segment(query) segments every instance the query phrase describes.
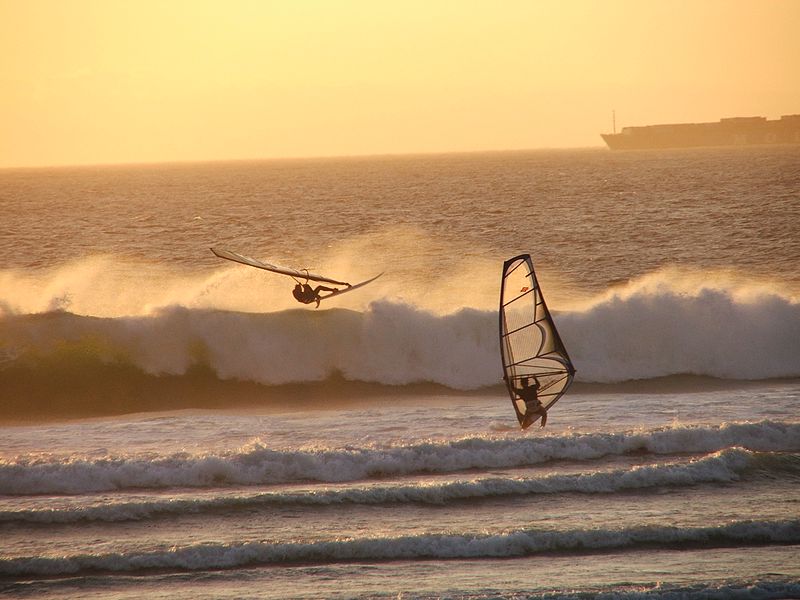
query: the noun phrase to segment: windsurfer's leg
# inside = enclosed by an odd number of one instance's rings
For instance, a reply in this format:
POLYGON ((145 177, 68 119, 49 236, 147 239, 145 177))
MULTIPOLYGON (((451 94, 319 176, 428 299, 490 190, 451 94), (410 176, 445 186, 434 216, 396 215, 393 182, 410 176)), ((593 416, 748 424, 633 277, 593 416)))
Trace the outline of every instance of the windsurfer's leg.
POLYGON ((324 286, 317 286, 314 291, 315 295, 315 299, 318 307, 320 300, 328 297, 334 294, 333 293, 339 291, 335 288, 332 288, 324 286), (330 294, 320 295, 319 291, 326 291, 331 292, 330 294))

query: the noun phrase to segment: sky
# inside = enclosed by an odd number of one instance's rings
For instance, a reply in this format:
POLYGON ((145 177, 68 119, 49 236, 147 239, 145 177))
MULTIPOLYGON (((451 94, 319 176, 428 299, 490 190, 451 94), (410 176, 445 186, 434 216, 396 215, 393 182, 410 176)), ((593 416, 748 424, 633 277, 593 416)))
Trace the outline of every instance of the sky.
POLYGON ((800 0, 161 0, 0 0, 0 167, 480 151, 603 146, 599 133, 612 131, 612 110, 617 127, 662 123, 715 121, 723 117, 760 116, 771 118, 800 113, 800 0))

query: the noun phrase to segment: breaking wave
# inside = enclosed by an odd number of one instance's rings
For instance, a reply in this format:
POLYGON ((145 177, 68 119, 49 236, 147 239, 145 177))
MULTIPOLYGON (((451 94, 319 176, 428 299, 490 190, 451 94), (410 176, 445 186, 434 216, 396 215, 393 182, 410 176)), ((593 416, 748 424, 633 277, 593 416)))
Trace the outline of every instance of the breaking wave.
POLYGON ((703 548, 768 544, 800 544, 800 520, 740 521, 721 526, 689 527, 643 526, 619 529, 583 529, 568 531, 550 531, 526 529, 504 533, 479 535, 429 534, 387 538, 381 537, 295 543, 207 543, 161 550, 102 554, 84 554, 61 557, 25 557, 0 560, 0 576, 46 576, 73 575, 85 572, 145 572, 151 570, 179 570, 230 569, 262 564, 323 563, 359 560, 371 561, 436 559, 501 558, 528 556, 549 552, 589 552, 599 550, 617 550, 647 547, 690 548, 702 543, 703 548))
POLYGON ((301 490, 185 498, 178 497, 115 501, 104 501, 101 505, 0 511, 0 522, 69 523, 96 521, 111 522, 144 520, 173 515, 199 514, 208 512, 262 509, 277 506, 326 506, 348 504, 368 505, 415 504, 448 505, 455 501, 522 495, 544 495, 565 493, 604 494, 671 486, 692 486, 712 483, 729 483, 750 476, 773 477, 778 475, 800 477, 800 455, 751 452, 742 448, 731 448, 686 462, 645 465, 623 469, 575 474, 552 474, 540 477, 485 477, 445 482, 428 482, 412 484, 374 484, 353 487, 301 490))
MULTIPOLYGON (((237 450, 216 453, 102 457, 79 455, 68 456, 32 455, 0 460, 0 494, 11 495, 38 494, 75 494, 128 489, 162 489, 179 487, 206 488, 308 482, 339 483, 384 477, 431 473, 450 473, 475 469, 511 468, 538 465, 557 460, 589 460, 636 453, 658 455, 717 452, 736 447, 758 452, 795 452, 800 450, 800 424, 765 421, 759 423, 729 424, 718 426, 683 426, 636 432, 571 434, 537 438, 497 438, 473 437, 452 441, 418 443, 411 445, 366 446, 341 449, 275 450, 258 440, 237 450)), ((662 479, 667 486, 670 477, 734 477, 750 460, 738 451, 675 472, 639 470, 616 476, 617 484, 633 486, 635 482, 662 479)), ((549 485, 540 479, 538 483, 507 483, 512 494, 516 487, 549 485)), ((598 476, 585 485, 603 487, 604 476, 598 476)), ((554 485, 580 486, 567 478, 554 485)), ((492 484, 478 483, 477 488, 492 484)))
MULTIPOLYGON (((438 314, 407 304, 385 300, 374 302, 364 311, 337 309, 314 311, 297 309, 261 314, 177 307, 165 308, 145 316, 96 318, 59 311, 32 315, 0 314, 0 376, 7 378, 18 372, 35 381, 51 379, 55 368, 60 378, 115 367, 153 376, 187 376, 197 367, 208 369, 218 380, 250 382, 266 386, 325 381, 335 373, 350 381, 395 386, 423 383, 436 384, 456 390, 472 390, 500 383, 496 312, 466 308, 450 314, 438 314)), ((767 292, 744 298, 726 290, 706 289, 689 294, 670 289, 644 290, 608 296, 583 309, 558 314, 555 319, 578 370, 577 381, 610 383, 688 374, 735 380, 800 377, 800 304, 790 296, 767 292)))

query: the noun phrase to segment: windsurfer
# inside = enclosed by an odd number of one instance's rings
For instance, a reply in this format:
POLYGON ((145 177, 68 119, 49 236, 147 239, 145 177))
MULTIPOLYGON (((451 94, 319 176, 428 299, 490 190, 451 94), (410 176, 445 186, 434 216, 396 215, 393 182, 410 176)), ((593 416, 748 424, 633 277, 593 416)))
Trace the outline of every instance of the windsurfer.
POLYGON ((538 398, 538 393, 540 385, 536 377, 533 377, 533 385, 530 384, 530 378, 526 378, 522 379, 522 388, 517 388, 515 393, 525 402, 526 410, 521 425, 523 429, 528 428, 535 420, 536 416, 541 416, 541 427, 545 427, 547 420, 547 411, 538 398))
POLYGON ((326 291, 335 293, 338 289, 320 285, 313 289, 308 283, 297 283, 292 292, 295 299, 299 302, 305 304, 316 302, 316 307, 319 307, 321 299, 322 299, 328 296, 321 296, 320 292, 326 291))

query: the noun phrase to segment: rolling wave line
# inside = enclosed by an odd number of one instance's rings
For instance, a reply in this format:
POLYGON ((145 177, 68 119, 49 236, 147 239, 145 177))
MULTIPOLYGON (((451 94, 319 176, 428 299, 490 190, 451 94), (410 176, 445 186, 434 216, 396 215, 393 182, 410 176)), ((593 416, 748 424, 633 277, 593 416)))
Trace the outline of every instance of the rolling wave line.
POLYGON ((51 508, 0 511, 0 523, 70 523, 100 521, 105 522, 137 521, 167 516, 206 513, 223 510, 229 511, 280 506, 328 506, 345 504, 368 505, 406 504, 410 503, 442 505, 458 501, 497 497, 567 493, 590 494, 611 494, 623 491, 640 490, 670 486, 680 487, 737 481, 755 470, 760 477, 789 472, 800 477, 800 455, 764 453, 757 453, 740 448, 724 450, 686 463, 671 463, 639 466, 629 469, 562 475, 555 474, 539 477, 496 477, 454 481, 412 484, 381 484, 340 489, 315 489, 187 499, 178 498, 116 502, 107 502, 98 506, 51 508))
POLYGON ((446 534, 434 535, 427 534, 397 537, 373 537, 300 543, 278 543, 256 542, 220 544, 206 543, 161 550, 99 554, 82 554, 59 557, 23 557, 0 560, 0 577, 61 576, 88 573, 145 572, 154 570, 185 571, 212 569, 234 569, 252 565, 305 563, 327 564, 350 561, 504 558, 559 552, 581 553, 602 550, 619 550, 641 548, 690 548, 702 543, 703 548, 718 547, 800 543, 800 520, 780 520, 776 521, 739 521, 724 525, 701 527, 644 526, 616 529, 582 529, 563 531, 525 529, 504 533, 473 535, 446 534))
POLYGON ((432 473, 451 473, 474 469, 512 468, 539 465, 558 460, 590 461, 612 456, 643 453, 661 456, 716 452, 736 447, 765 452, 790 452, 800 450, 800 423, 763 421, 756 423, 736 423, 717 426, 681 426, 634 432, 573 434, 535 438, 497 438, 475 437, 443 442, 424 442, 411 445, 368 446, 356 448, 282 451, 272 449, 262 442, 255 442, 234 451, 204 454, 183 453, 157 456, 115 456, 101 458, 79 455, 45 457, 34 455, 0 460, 0 495, 55 494, 77 494, 126 489, 165 489, 179 487, 210 488, 249 485, 268 485, 302 481, 340 483, 380 477, 432 473))

